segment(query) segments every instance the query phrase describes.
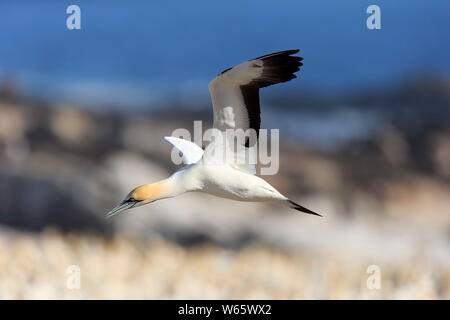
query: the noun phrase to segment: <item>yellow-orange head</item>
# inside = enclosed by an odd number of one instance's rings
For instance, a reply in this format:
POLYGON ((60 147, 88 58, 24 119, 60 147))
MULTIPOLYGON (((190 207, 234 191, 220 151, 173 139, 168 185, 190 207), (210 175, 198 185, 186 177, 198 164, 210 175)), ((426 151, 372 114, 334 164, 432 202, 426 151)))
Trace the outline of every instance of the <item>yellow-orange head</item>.
POLYGON ((143 185, 136 188, 131 191, 120 204, 107 213, 107 217, 110 217, 124 210, 129 209, 147 204, 163 198, 167 195, 168 189, 167 185, 163 181, 155 183, 143 185))

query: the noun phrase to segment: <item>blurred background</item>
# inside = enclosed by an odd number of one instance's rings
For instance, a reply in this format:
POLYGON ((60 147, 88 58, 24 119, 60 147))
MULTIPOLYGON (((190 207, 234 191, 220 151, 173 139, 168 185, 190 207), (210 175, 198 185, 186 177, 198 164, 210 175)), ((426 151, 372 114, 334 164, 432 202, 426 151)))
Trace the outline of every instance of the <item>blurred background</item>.
POLYGON ((0 2, 0 280, 0 299, 91 299, 106 298, 183 299, 331 299, 450 299, 450 66, 449 23, 450 4, 447 0, 345 1, 299 1, 181 2, 118 1, 106 0, 4 0, 0 2), (177 128, 192 128, 194 120, 204 120, 204 129, 212 125, 212 111, 207 84, 221 71, 243 61, 272 52, 300 47, 305 64, 295 81, 262 90, 262 128, 280 128, 280 170, 277 175, 264 177, 285 195, 325 216, 320 218, 262 204, 234 202, 205 195, 189 194, 145 206, 107 220, 104 215, 135 186, 164 178, 178 168, 170 162, 171 147, 161 139, 177 128), (73 3, 81 7, 81 30, 66 29, 67 7, 73 3), (381 30, 368 30, 366 8, 373 3, 381 7, 381 30), (369 265, 381 267, 381 290, 369 290, 366 285, 369 265), (81 289, 72 291, 66 286, 69 265, 81 267, 81 289))

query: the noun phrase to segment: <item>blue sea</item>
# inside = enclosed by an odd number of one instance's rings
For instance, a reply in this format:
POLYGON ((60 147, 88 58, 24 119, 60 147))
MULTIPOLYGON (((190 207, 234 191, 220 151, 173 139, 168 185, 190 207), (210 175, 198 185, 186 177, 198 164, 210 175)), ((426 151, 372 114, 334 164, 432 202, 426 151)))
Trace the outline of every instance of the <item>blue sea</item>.
POLYGON ((388 86, 422 73, 448 76, 450 72, 450 52, 449 35, 450 0, 421 1, 417 0, 362 1, 354 0, 266 1, 262 0, 226 1, 164 1, 64 0, 1 0, 0 5, 0 81, 15 81, 25 95, 37 98, 71 102, 92 106, 113 107, 157 107, 180 102, 193 107, 209 99, 207 83, 221 71, 242 61, 268 53, 285 49, 300 48, 304 61, 304 66, 297 80, 284 85, 267 89, 269 93, 282 93, 293 90, 298 95, 314 93, 324 95, 388 86), (381 8, 381 30, 370 30, 366 27, 367 7, 375 3, 381 8), (81 30, 66 29, 67 6, 77 4, 81 10, 81 30))

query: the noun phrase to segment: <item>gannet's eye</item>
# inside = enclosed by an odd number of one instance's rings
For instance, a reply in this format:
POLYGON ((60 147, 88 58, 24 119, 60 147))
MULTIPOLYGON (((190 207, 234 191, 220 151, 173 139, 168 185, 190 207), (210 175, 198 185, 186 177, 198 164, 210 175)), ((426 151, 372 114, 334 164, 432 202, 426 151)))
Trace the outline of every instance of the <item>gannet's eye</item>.
POLYGON ((130 198, 129 198, 127 202, 136 202, 136 200, 132 197, 130 198))

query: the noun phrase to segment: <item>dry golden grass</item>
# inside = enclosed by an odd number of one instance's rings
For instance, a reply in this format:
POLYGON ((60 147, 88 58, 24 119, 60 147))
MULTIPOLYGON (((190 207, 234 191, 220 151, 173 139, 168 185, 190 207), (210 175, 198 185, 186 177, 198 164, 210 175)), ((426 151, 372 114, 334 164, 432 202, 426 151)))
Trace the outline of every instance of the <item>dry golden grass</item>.
POLYGON ((367 276, 366 269, 369 264, 362 261, 349 261, 338 256, 312 257, 299 253, 283 251, 258 244, 248 245, 238 250, 225 249, 209 244, 187 249, 160 239, 145 243, 122 236, 111 239, 82 235, 63 235, 54 231, 47 231, 40 234, 12 233, 8 231, 0 233, 0 298, 5 299, 213 299, 400 299, 408 298, 421 299, 450 298, 450 271, 428 268, 424 261, 404 261, 390 265, 381 265, 382 275, 382 288, 378 290, 368 290, 366 284, 367 276), (81 288, 77 290, 67 289, 67 268, 71 265, 78 265, 81 269, 81 288))

